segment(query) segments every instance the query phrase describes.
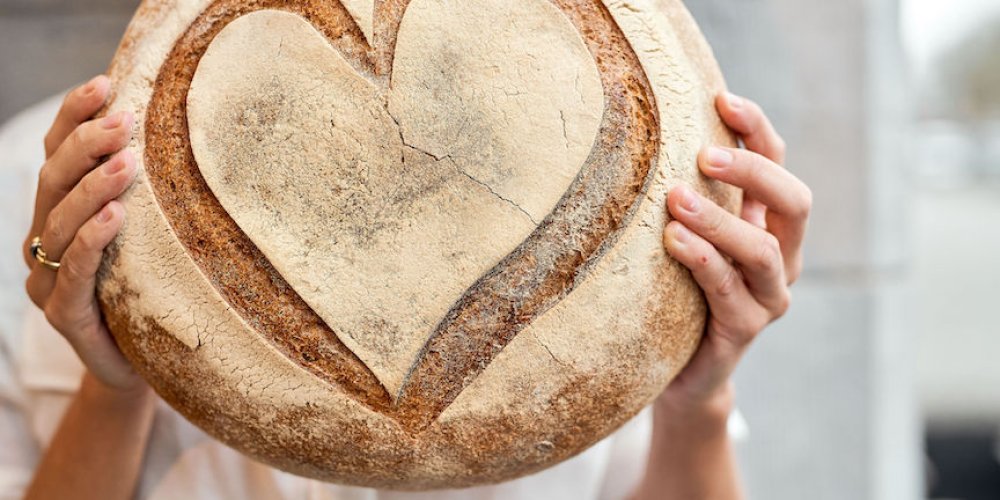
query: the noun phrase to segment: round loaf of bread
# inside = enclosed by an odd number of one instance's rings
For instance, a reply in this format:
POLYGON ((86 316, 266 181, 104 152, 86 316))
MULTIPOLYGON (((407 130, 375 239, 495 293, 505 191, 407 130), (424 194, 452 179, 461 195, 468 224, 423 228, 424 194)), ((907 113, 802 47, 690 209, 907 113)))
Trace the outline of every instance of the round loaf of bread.
POLYGON ((451 488, 509 480, 564 461, 610 434, 652 401, 685 364, 699 343, 707 313, 702 296, 686 270, 667 256, 662 245, 667 189, 687 182, 731 210, 737 210, 739 192, 699 176, 695 155, 706 144, 735 144, 715 112, 713 98, 724 86, 710 51, 680 0, 144 0, 110 68, 115 92, 108 110, 135 112, 138 126, 130 147, 141 165, 137 182, 123 198, 128 220, 101 267, 99 294, 106 319, 122 351, 163 398, 194 424, 245 454, 290 472, 334 482, 394 489, 451 488))

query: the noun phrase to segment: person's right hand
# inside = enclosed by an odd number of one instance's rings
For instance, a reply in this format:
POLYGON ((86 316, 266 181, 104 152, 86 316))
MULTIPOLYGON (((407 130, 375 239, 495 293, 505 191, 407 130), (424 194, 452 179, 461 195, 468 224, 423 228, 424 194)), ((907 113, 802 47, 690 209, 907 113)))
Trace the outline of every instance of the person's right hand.
POLYGON ((120 352, 104 323, 96 298, 96 275, 106 246, 113 240, 124 222, 124 207, 116 199, 131 185, 136 175, 135 159, 129 151, 123 149, 131 139, 134 117, 125 111, 93 120, 110 95, 110 82, 107 77, 99 76, 68 94, 44 142, 46 160, 40 172, 32 228, 25 241, 24 256, 31 271, 26 283, 27 292, 33 302, 43 310, 47 319, 70 343, 88 369, 93 378, 114 391, 130 392, 143 389, 145 385, 120 352), (31 240, 38 235, 49 260, 62 263, 58 270, 50 269, 35 260, 30 251, 31 240))

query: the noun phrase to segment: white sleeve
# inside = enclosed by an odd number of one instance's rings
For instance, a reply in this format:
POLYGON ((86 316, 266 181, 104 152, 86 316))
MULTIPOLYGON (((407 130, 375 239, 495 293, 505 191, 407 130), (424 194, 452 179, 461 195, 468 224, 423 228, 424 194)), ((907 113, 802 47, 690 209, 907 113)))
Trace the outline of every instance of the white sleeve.
POLYGON ((40 450, 30 429, 30 415, 27 392, 20 377, 21 333, 25 309, 30 306, 23 285, 28 273, 21 254, 21 245, 29 228, 34 184, 38 169, 44 160, 42 139, 62 99, 54 98, 23 113, 0 128, 0 215, 0 282, 0 500, 21 498, 32 477, 35 466, 40 456, 40 450))
POLYGON ((619 500, 627 498, 636 491, 645 473, 647 459, 649 452, 652 433, 652 408, 646 408, 631 421, 627 423, 613 435, 613 442, 608 466, 603 477, 601 490, 598 499, 603 500, 619 500))
POLYGON ((23 390, 16 377, 15 367, 9 355, 9 345, 4 345, 0 352, 0 500, 17 499, 22 498, 25 490, 32 477, 40 452, 34 440, 26 419, 26 409, 23 390))

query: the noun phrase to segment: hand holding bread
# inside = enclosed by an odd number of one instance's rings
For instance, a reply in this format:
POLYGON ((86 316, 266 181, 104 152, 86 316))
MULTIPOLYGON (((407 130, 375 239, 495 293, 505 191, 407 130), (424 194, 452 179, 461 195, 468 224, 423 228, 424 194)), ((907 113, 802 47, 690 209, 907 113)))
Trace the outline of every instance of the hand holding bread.
POLYGON ((735 216, 683 184, 669 193, 668 210, 675 219, 665 227, 664 242, 669 253, 692 271, 693 276, 705 293, 710 310, 710 317, 702 344, 692 360, 660 397, 676 406, 723 401, 724 406, 731 400, 728 379, 748 346, 767 325, 784 315, 790 303, 789 286, 797 280, 802 270, 802 245, 811 206, 811 193, 808 187, 782 166, 785 159, 785 143, 756 103, 725 93, 717 98, 717 107, 725 123, 740 135, 746 149, 708 147, 699 155, 699 167, 706 176, 741 188, 745 192, 742 215, 735 216))
POLYGON ((70 343, 96 379, 110 388, 126 390, 146 386, 117 348, 102 319, 95 296, 95 276, 106 248, 124 223, 124 208, 115 199, 130 186, 136 175, 135 159, 131 152, 123 150, 131 138, 133 118, 127 111, 97 119, 93 118, 107 101, 112 85, 106 76, 99 76, 68 94, 45 140, 46 162, 40 171, 32 229, 25 241, 24 250, 26 262, 31 270, 26 286, 28 294, 36 305, 45 312, 47 319, 70 343), (44 265, 31 250, 33 240, 37 241, 50 265, 44 265), (51 265, 58 265, 58 273, 51 265))

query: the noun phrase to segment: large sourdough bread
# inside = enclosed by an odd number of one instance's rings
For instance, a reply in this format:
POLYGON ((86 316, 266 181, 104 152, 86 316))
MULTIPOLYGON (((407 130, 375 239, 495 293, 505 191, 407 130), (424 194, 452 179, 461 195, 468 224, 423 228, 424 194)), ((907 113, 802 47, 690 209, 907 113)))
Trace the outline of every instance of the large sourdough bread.
POLYGON ((694 352, 704 326, 706 307, 688 272, 664 254, 665 192, 678 182, 688 182, 734 211, 739 193, 699 176, 694 158, 702 145, 734 143, 714 111, 713 98, 723 85, 711 53, 679 0, 145 0, 128 30, 111 68, 115 92, 110 109, 136 112, 138 129, 131 147, 143 166, 136 185, 124 196, 128 221, 106 257, 99 292, 106 319, 122 350, 165 400, 206 431, 250 456, 297 474, 343 483, 401 489, 456 487, 513 479, 568 459, 612 432, 654 399, 694 352))

